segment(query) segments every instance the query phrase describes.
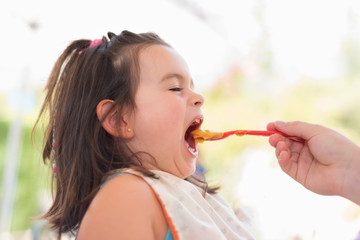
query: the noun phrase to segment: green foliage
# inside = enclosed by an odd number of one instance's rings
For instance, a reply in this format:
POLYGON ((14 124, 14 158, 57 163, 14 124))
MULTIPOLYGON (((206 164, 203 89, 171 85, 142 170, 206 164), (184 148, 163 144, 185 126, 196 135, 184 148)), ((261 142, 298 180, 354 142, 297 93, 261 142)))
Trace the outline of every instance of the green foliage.
POLYGON ((350 37, 344 41, 342 48, 343 52, 342 56, 343 64, 342 68, 345 79, 351 82, 354 81, 358 80, 358 78, 360 74, 360 50, 359 39, 355 37, 350 37))
POLYGON ((28 229, 32 224, 33 218, 39 215, 39 210, 40 204, 39 199, 41 191, 47 186, 46 182, 47 171, 41 160, 41 153, 35 149, 31 141, 31 126, 25 126, 24 129, 23 146, 20 161, 20 166, 18 174, 18 183, 15 200, 14 217, 12 220, 12 230, 17 230, 28 229))
MULTIPOLYGON (((0 120, 0 158, 0 176, 1 182, 3 177, 4 163, 6 151, 5 152, 6 146, 7 137, 8 133, 9 123, 3 120, 0 120)), ((2 184, 0 184, 0 192, 2 192, 2 184)))
MULTIPOLYGON (((46 173, 47 171, 41 161, 41 155, 39 151, 34 148, 31 138, 32 123, 27 122, 23 127, 21 148, 19 154, 19 164, 17 185, 15 199, 14 208, 11 226, 11 231, 23 230, 28 229, 32 226, 34 218, 40 214, 40 205, 39 198, 40 194, 47 186, 45 179, 46 173)), ((2 134, 0 140, 0 176, 2 180, 3 174, 6 146, 7 134, 10 122, 6 121, 0 121, 0 130, 2 134)))

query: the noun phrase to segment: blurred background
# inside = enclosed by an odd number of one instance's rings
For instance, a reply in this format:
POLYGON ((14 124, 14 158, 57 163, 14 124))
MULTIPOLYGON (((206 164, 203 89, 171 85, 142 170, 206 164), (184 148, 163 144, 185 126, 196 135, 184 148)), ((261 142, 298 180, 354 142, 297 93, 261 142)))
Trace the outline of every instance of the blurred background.
MULTIPOLYGON (((45 222, 35 219, 50 206, 50 171, 41 161, 41 133, 36 134, 36 145, 32 144, 30 134, 44 96, 43 89, 54 62, 70 41, 81 38, 100 38, 109 31, 119 33, 124 29, 136 32, 154 31, 171 44, 188 61, 197 91, 205 96, 203 128, 221 131, 237 129, 265 129, 267 123, 278 119, 307 121, 328 126, 342 133, 360 145, 360 2, 356 0, 227 0, 157 0, 77 1, 13 0, 1 3, 0 14, 1 46, 0 67, 0 239, 56 239, 45 222)), ((200 146, 200 164, 208 170, 207 177, 211 184, 222 186, 220 193, 237 209, 241 208, 250 219, 259 240, 291 240, 356 239, 360 229, 360 208, 347 200, 331 196, 320 196, 308 191, 281 172, 273 151, 265 137, 233 137, 217 142, 206 142, 200 146)), ((65 234, 63 239, 73 239, 65 234)))

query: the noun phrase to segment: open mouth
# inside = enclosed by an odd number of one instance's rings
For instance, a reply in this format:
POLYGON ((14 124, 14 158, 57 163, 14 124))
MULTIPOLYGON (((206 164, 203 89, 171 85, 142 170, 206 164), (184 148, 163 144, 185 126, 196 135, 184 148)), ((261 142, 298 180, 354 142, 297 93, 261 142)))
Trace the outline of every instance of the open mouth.
POLYGON ((185 134, 185 140, 188 144, 188 148, 191 152, 195 153, 197 151, 196 146, 196 142, 192 135, 190 133, 195 130, 200 128, 201 124, 203 120, 200 118, 196 118, 191 124, 187 130, 185 134))

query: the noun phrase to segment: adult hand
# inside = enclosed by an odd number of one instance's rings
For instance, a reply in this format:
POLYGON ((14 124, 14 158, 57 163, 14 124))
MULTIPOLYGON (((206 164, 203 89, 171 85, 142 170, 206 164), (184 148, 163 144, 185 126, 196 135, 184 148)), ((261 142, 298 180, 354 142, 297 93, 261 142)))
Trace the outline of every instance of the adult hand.
POLYGON ((287 122, 277 121, 268 124, 267 129, 280 131, 287 135, 303 139, 303 142, 290 137, 285 137, 279 134, 275 134, 269 137, 269 142, 276 150, 275 152, 281 169, 291 177, 300 183, 306 188, 316 193, 324 195, 337 195, 342 196, 360 205, 360 147, 342 135, 331 129, 321 126, 298 121, 294 122, 287 122))

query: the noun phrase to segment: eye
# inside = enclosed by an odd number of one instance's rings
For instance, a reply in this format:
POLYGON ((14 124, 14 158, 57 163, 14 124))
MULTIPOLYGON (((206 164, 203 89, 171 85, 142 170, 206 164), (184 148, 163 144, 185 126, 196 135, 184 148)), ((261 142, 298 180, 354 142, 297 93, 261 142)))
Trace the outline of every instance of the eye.
POLYGON ((171 91, 182 91, 183 89, 184 88, 177 87, 169 89, 171 91))

